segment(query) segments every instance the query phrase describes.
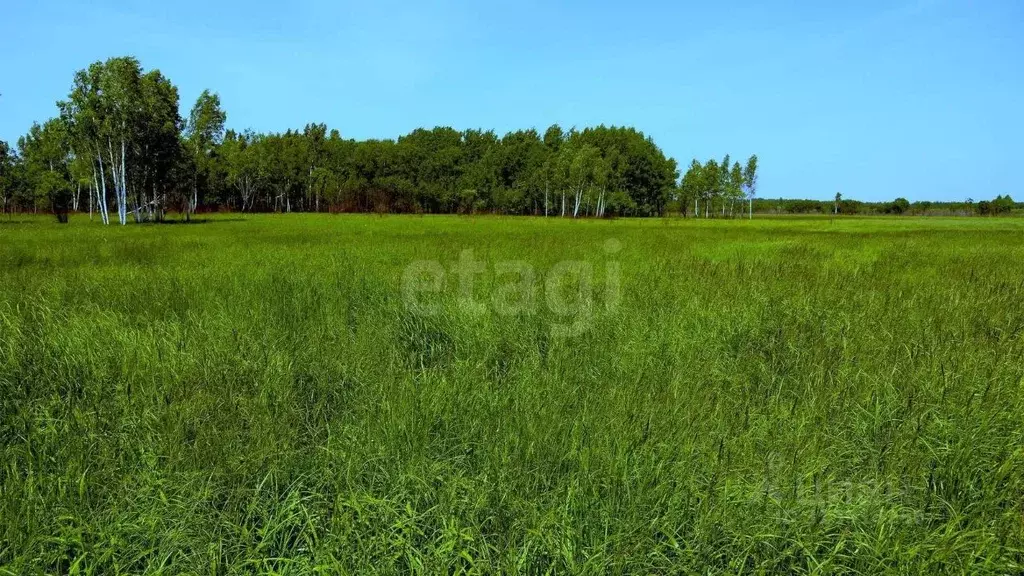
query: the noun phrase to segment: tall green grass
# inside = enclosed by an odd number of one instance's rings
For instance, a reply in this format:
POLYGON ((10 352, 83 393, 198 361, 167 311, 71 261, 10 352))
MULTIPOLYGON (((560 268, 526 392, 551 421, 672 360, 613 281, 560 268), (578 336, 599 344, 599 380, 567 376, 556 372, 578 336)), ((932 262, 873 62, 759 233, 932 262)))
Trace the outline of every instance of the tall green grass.
POLYGON ((737 221, 569 221, 560 219, 278 215, 177 226, 59 226, 40 220, 0 224, 0 574, 670 573, 1021 573, 1024 564, 1024 223, 1012 220, 808 219, 737 221), (598 296, 610 259, 621 267, 621 302, 609 312, 599 306, 586 331, 564 335, 554 328, 564 320, 539 302, 532 314, 471 313, 460 304, 456 278, 449 274, 435 315, 408 305, 402 291, 403 272, 411 262, 434 259, 450 270, 467 248, 488 267, 474 288, 480 303, 502 288, 494 264, 523 259, 542 277, 562 260, 592 262, 598 296), (623 248, 610 256, 601 247, 611 238, 623 248))

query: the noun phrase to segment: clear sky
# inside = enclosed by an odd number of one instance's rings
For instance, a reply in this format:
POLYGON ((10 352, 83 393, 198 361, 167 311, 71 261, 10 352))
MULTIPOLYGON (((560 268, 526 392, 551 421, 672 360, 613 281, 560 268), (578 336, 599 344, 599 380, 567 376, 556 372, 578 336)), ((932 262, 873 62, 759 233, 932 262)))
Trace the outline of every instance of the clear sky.
POLYGON ((1024 143, 1024 2, 1013 0, 782 1, 703 2, 585 1, 318 1, 39 1, 13 0, 0 11, 0 136, 12 144, 32 123, 56 115, 55 101, 67 95, 74 71, 111 56, 134 54, 146 69, 158 68, 179 87, 184 115, 204 87, 219 93, 231 128, 276 131, 321 121, 355 139, 394 137, 418 127, 492 128, 501 133, 517 128, 606 124, 632 125, 652 136, 683 167, 693 158, 759 155, 762 167, 759 195, 828 199, 838 192, 856 199, 983 199, 1007 192, 1024 199, 1021 171, 1024 143))

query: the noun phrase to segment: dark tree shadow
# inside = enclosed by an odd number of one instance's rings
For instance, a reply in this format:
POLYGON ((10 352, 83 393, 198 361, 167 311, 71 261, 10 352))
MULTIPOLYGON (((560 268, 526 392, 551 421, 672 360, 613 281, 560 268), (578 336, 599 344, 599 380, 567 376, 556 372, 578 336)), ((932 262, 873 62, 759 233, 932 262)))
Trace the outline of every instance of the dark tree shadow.
POLYGON ((167 225, 196 225, 226 222, 243 222, 247 219, 240 217, 232 217, 230 218, 219 218, 215 219, 201 218, 192 218, 188 220, 174 219, 168 219, 153 221, 138 223, 142 225, 156 225, 160 226, 167 225))

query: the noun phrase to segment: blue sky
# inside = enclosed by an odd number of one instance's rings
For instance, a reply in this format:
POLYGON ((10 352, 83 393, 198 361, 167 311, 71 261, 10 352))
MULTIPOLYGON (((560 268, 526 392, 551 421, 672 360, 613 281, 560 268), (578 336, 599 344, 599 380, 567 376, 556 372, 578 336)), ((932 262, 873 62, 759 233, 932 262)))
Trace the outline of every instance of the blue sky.
POLYGON ((111 2, 14 2, 3 8, 0 33, 0 138, 13 143, 31 124, 56 114, 55 101, 67 95, 74 71, 108 56, 135 54, 146 68, 159 68, 179 87, 184 115, 204 87, 220 93, 230 128, 275 131, 321 121, 355 139, 394 137, 418 127, 492 128, 500 132, 529 127, 628 124, 644 131, 683 166, 692 158, 759 155, 762 167, 759 196, 830 198, 837 192, 862 200, 990 198, 1007 192, 1024 199, 1020 175, 1024 123, 1024 2, 1013 0, 968 1, 936 0, 837 2, 612 2, 600 1, 283 2, 243 1, 111 2))

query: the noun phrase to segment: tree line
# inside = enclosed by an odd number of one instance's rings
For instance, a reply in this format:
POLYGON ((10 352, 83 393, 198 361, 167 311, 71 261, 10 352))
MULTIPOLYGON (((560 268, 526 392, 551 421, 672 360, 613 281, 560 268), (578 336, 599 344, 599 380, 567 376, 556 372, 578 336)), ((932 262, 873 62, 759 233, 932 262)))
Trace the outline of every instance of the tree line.
POLYGON ((911 202, 901 197, 891 201, 869 202, 847 199, 838 195, 834 201, 824 201, 804 199, 778 199, 758 198, 753 201, 753 213, 773 214, 903 215, 920 216, 1005 216, 1024 210, 1024 204, 1015 202, 1010 195, 1000 195, 992 200, 975 201, 970 198, 963 201, 921 201, 911 202))
POLYGON ((226 130, 227 115, 216 92, 202 91, 185 119, 180 115, 178 88, 158 70, 145 71, 134 57, 118 57, 95 63, 75 73, 69 95, 57 103, 57 115, 41 124, 35 123, 13 148, 0 140, 0 201, 4 212, 50 210, 64 221, 70 211, 85 213, 106 223, 161 221, 172 211, 188 219, 198 211, 278 211, 523 214, 568 217, 640 216, 750 217, 755 213, 907 214, 1008 214, 1018 206, 1007 196, 977 203, 910 203, 903 199, 879 204, 837 199, 833 202, 757 199, 758 159, 755 154, 742 163, 729 159, 693 160, 681 178, 676 161, 663 153, 653 140, 632 127, 599 126, 576 130, 553 125, 542 132, 530 128, 499 135, 490 130, 418 129, 394 139, 356 141, 320 123, 280 133, 226 130))
POLYGON ((703 164, 694 159, 683 177, 676 195, 679 212, 685 216, 692 201, 694 217, 712 217, 716 212, 716 205, 721 207, 721 216, 735 216, 737 203, 743 210, 742 202, 747 199, 749 216, 753 211, 753 200, 756 193, 758 160, 756 155, 751 156, 742 168, 738 161, 730 163, 730 157, 727 153, 720 163, 713 159, 709 159, 703 164))
POLYGON ((180 116, 178 89, 157 70, 145 71, 134 57, 121 57, 95 63, 75 73, 69 96, 57 104, 59 114, 42 124, 34 124, 14 148, 0 143, 0 197, 5 211, 51 209, 60 216, 71 211, 86 212, 104 222, 160 221, 172 210, 189 218, 198 211, 328 211, 533 214, 572 217, 624 215, 662 215, 677 193, 677 166, 650 138, 633 128, 601 126, 576 130, 553 125, 541 133, 530 128, 499 136, 492 130, 418 129, 397 139, 355 141, 318 123, 280 133, 225 130, 227 116, 216 93, 204 90, 185 119, 180 116))

